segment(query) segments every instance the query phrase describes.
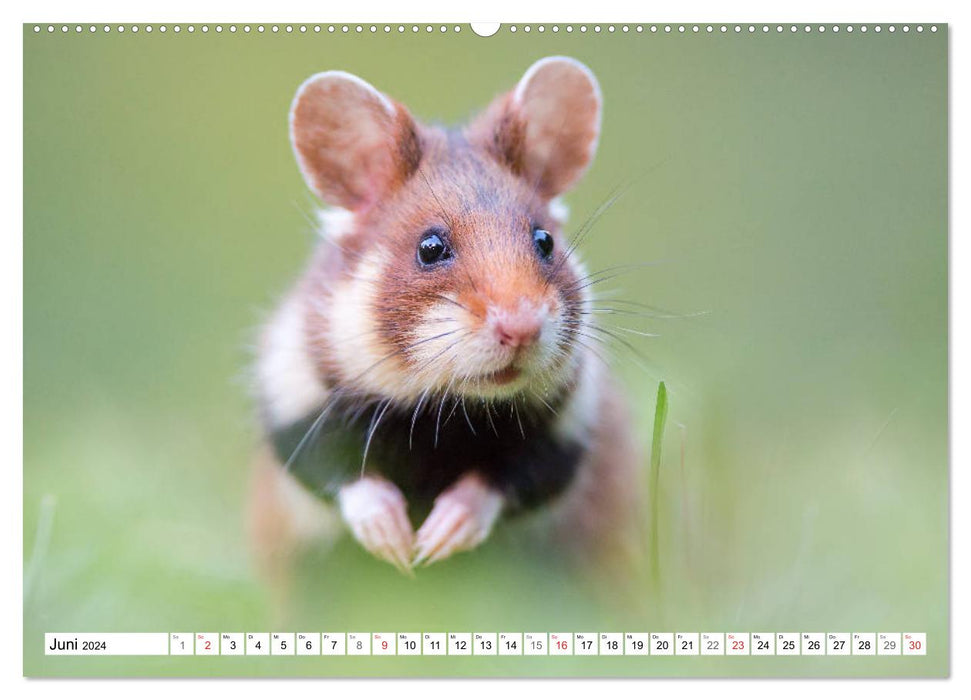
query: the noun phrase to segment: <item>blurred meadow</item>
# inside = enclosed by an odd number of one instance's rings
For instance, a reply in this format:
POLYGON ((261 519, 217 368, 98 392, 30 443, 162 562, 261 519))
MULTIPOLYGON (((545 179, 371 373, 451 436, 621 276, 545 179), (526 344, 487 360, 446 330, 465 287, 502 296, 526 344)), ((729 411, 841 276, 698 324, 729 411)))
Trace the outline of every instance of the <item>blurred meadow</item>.
POLYGON ((855 675, 939 676, 948 674, 947 32, 708 35, 502 31, 489 39, 461 33, 186 33, 37 34, 24 27, 24 673, 33 676, 144 675, 614 676, 855 675), (246 378, 258 325, 299 272, 313 245, 313 199, 297 172, 287 137, 287 111, 295 89, 309 74, 331 68, 357 73, 431 122, 460 123, 516 82, 533 60, 564 53, 588 63, 602 83, 605 111, 598 158, 568 200, 576 227, 621 185, 630 188, 597 222, 582 251, 591 270, 632 262, 653 263, 599 285, 600 293, 657 307, 678 318, 622 319, 616 325, 659 334, 651 339, 621 332, 637 352, 617 342, 610 354, 636 412, 647 473, 658 381, 667 385, 668 410, 658 466, 658 590, 645 586, 637 605, 599 595, 543 557, 525 556, 502 529, 481 549, 404 578, 344 540, 304 561, 288 631, 924 631, 929 636, 927 657, 131 658, 44 657, 44 631, 273 631, 272 603, 251 569, 243 524, 250 465, 259 432, 246 378))

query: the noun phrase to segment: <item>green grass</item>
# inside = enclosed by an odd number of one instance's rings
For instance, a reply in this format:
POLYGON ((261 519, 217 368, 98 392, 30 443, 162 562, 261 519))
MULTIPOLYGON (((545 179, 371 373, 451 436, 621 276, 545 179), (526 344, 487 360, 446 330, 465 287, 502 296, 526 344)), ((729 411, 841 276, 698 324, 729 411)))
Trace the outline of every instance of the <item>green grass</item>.
MULTIPOLYGON (((879 584, 865 576, 873 561, 850 567, 841 522, 835 529, 802 523, 819 543, 800 556, 794 547, 768 546, 762 528, 746 526, 742 514, 769 503, 762 492, 743 493, 708 475, 689 447, 685 482, 671 469, 659 478, 666 416, 678 413, 660 384, 651 414, 638 419, 644 435, 652 425, 651 458, 644 464, 654 537, 651 549, 653 580, 644 577, 636 606, 605 588, 591 587, 546 553, 528 545, 509 527, 500 527, 482 549, 421 570, 413 581, 372 558, 346 537, 330 550, 315 551, 302 562, 286 616, 278 617, 248 562, 243 521, 247 451, 245 434, 222 431, 210 420, 149 434, 142 416, 96 411, 78 419, 78 431, 71 440, 35 447, 36 465, 25 496, 25 546, 31 583, 24 600, 25 672, 31 675, 502 675, 795 675, 920 674, 939 670, 946 659, 942 630, 903 606, 890 613, 880 602, 898 599, 899 590, 925 591, 926 569, 879 584), (52 659, 40 653, 44 631, 693 631, 902 629, 927 629, 935 654, 925 658, 887 659, 692 659, 655 657, 641 664, 625 659, 538 658, 518 659, 184 659, 52 659), (197 439, 205 425, 229 447, 209 471, 195 468, 212 452, 210 441, 197 439), (741 533, 732 547, 724 525, 735 518, 741 533), (753 557, 753 545, 770 550, 762 561, 753 557), (73 470, 44 470, 43 465, 68 463, 73 470), (844 606, 836 588, 852 596, 853 606, 844 606), (682 502, 702 504, 687 514, 682 502)), ((908 549, 927 536, 896 537, 896 546, 908 549)))
POLYGON ((658 384, 650 457, 650 484, 648 494, 648 499, 650 510, 649 546, 648 561, 651 577, 653 590, 658 597, 661 591, 660 580, 661 573, 659 547, 660 509, 659 488, 660 472, 663 443, 664 429, 668 411, 667 391, 663 381, 658 384))

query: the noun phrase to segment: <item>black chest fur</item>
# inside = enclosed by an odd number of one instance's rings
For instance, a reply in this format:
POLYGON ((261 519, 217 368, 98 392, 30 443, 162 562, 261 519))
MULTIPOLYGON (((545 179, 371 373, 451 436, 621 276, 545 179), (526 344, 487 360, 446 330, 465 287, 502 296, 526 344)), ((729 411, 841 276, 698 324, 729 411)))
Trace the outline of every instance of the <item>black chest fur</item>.
POLYGON ((333 498, 341 486, 367 474, 380 474, 397 485, 410 504, 420 509, 428 508, 437 495, 464 474, 474 470, 505 495, 509 509, 535 507, 561 493, 572 480, 584 450, 574 438, 555 436, 552 428, 559 402, 538 406, 512 401, 482 402, 438 399, 424 402, 419 409, 381 402, 364 404, 338 400, 292 424, 270 433, 279 460, 308 488, 324 498, 333 498))

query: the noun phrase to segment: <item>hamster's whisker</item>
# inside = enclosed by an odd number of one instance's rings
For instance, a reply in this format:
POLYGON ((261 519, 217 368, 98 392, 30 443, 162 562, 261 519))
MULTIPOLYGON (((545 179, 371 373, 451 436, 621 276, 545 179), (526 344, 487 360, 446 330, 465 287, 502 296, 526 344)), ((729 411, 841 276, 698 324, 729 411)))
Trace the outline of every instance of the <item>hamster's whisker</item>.
POLYGON ((443 427, 448 425, 449 422, 453 415, 454 415, 459 404, 459 396, 453 396, 453 404, 451 409, 449 413, 446 417, 442 425, 443 427))
MULTIPOLYGON (((661 334, 648 332, 621 326, 613 326, 612 328, 615 330, 628 333, 642 337, 652 338, 661 337, 661 334)), ((606 329, 599 329, 603 332, 607 332, 606 329)))
POLYGON ((686 314, 656 314, 643 311, 627 309, 621 309, 606 307, 589 307, 587 310, 578 312, 582 315, 590 316, 599 315, 620 315, 631 316, 655 320, 680 320, 700 317, 701 316, 709 315, 710 311, 705 311, 686 314))
POLYGON ((466 406, 464 393, 461 398, 461 403, 464 416, 472 434, 476 436, 477 434, 470 418, 466 406))
MULTIPOLYGON (((631 352, 641 356, 640 351, 636 348, 626 339, 614 333, 612 329, 609 329, 601 325, 585 322, 585 329, 608 336, 625 345, 631 352)), ((613 327, 617 330, 623 330, 647 337, 657 337, 657 335, 619 327, 613 327)), ((647 361, 645 356, 644 360, 647 361)))
POLYGON ((298 201, 292 199, 291 203, 292 205, 310 227, 314 234, 320 236, 320 222, 313 219, 313 218, 298 201))
MULTIPOLYGON (((327 416, 340 399, 352 392, 351 387, 353 387, 367 374, 385 362, 422 344, 443 338, 458 332, 457 330, 452 330, 417 341, 389 353, 375 362, 362 372, 343 385, 336 386, 319 413, 284 464, 284 470, 288 471, 296 459, 309 442, 315 438, 327 416)), ((361 414, 358 410, 355 420, 361 414)))
POLYGON ((454 376, 442 393, 442 397, 437 414, 434 438, 434 448, 438 448, 439 437, 441 422, 441 418, 445 402, 449 391, 454 381, 454 376))
POLYGON ((656 260, 651 260, 635 263, 630 263, 615 265, 600 269, 589 273, 579 278, 581 282, 613 272, 621 270, 631 270, 658 265, 664 262, 669 262, 665 259, 660 259, 656 260))
POLYGON ((478 317, 478 315, 472 312, 472 310, 466 305, 456 300, 452 299, 448 297, 443 294, 437 293, 433 293, 431 296, 442 300, 457 306, 462 309, 466 311, 472 315, 478 317))
POLYGON ((631 187, 631 182, 617 185, 588 217, 573 235, 567 249, 564 253, 559 262, 555 265, 550 277, 556 274, 579 247, 593 227, 599 220, 631 187))
POLYGON ((663 308, 641 302, 615 297, 606 296, 607 292, 601 292, 600 295, 591 298, 591 303, 602 304, 618 304, 627 306, 631 306, 656 313, 658 318, 683 318, 707 315, 711 314, 712 310, 703 310, 686 313, 679 313, 663 308))
MULTIPOLYGON (((597 348, 593 347, 590 343, 577 339, 574 342, 581 347, 592 353, 605 367, 609 369, 612 367, 610 363, 597 348)), ((598 339, 594 338, 594 341, 601 345, 603 343, 598 339)))
POLYGON ((590 273, 580 278, 572 285, 565 288, 564 292, 577 292, 596 284, 600 284, 604 282, 644 268, 656 266, 668 261, 666 260, 658 260, 641 263, 614 266, 590 273))
POLYGON ((573 236, 567 250, 554 269, 554 274, 572 255, 578 249, 594 226, 599 220, 616 202, 630 191, 636 182, 660 167, 666 162, 667 158, 663 158, 639 175, 630 175, 615 186, 604 200, 584 222, 573 236))
POLYGON ((378 404, 372 417, 372 421, 368 432, 362 456, 361 475, 363 477, 365 473, 367 457, 371 443, 373 437, 381 420, 392 403, 392 399, 388 399, 383 402, 383 406, 378 413, 378 407, 382 406, 382 404, 378 404))
POLYGON ((498 431, 492 417, 492 403, 490 399, 483 399, 482 402, 486 410, 486 416, 492 430, 495 436, 499 437, 498 431))
POLYGON ((348 383, 350 385, 356 385, 358 381, 382 363, 396 356, 409 352, 416 347, 457 333, 459 329, 455 329, 422 339, 406 345, 391 352, 380 359, 359 374, 348 383))
POLYGON ((551 413, 555 416, 559 415, 557 411, 537 392, 531 389, 530 391, 551 413))
MULTIPOLYGON (((660 337, 660 334, 614 325, 610 329, 626 332, 644 337, 660 337)), ((584 325, 592 329, 607 333, 608 329, 600 324, 596 324, 585 320, 584 325)), ((563 325, 568 326, 576 325, 569 322, 563 322, 563 325)))
POLYGON ((443 218, 451 230, 455 228, 454 221, 438 196, 424 172, 419 164, 417 167, 417 171, 433 198, 436 202, 443 218))
MULTIPOLYGON (((414 377, 413 381, 417 382, 420 376, 433 362, 437 360, 443 355, 453 349, 463 340, 473 333, 465 329, 459 336, 454 339, 451 343, 431 357, 425 359, 416 366, 413 371, 414 377)), ((449 334, 461 332, 459 328, 449 332, 449 334)))
POLYGON ((413 447, 413 435, 417 419, 420 413, 423 404, 432 388, 428 387, 424 391, 417 402, 412 415, 409 433, 409 451, 411 451, 413 447))
POLYGON ((360 402, 353 411, 345 415, 345 425, 349 426, 358 422, 365 412, 372 404, 372 402, 366 400, 360 402))
POLYGON ((518 397, 513 396, 511 403, 512 407, 512 411, 515 415, 518 426, 523 440, 526 440, 526 436, 521 419, 516 398, 518 397))
MULTIPOLYGON (((587 327, 591 330, 605 335, 621 343, 631 351, 641 357, 641 351, 631 344, 629 340, 615 333, 614 330, 622 330, 617 327, 613 329, 597 324, 590 323, 587 327)), ((644 337, 655 337, 654 335, 645 333, 644 337)), ((646 357, 644 358, 646 362, 646 357)))
POLYGON ((300 440, 283 466, 283 470, 288 472, 296 459, 309 440, 314 439, 326 417, 337 403, 340 392, 339 390, 330 396, 324 407, 300 440))
MULTIPOLYGON (((619 344, 630 353, 630 357, 641 370, 648 374, 652 374, 648 366, 652 361, 625 338, 607 329, 600 327, 593 327, 592 324, 589 328, 591 332, 603 334, 607 336, 619 344)), ((601 337, 599 340, 603 346, 608 350, 612 350, 612 344, 601 337)))
MULTIPOLYGON (((344 343, 352 341, 360 340, 366 337, 380 337, 380 331, 377 329, 373 329, 361 332, 351 336, 343 337, 339 340, 344 343)), ((322 333, 321 336, 322 340, 326 341, 327 339, 322 333)))

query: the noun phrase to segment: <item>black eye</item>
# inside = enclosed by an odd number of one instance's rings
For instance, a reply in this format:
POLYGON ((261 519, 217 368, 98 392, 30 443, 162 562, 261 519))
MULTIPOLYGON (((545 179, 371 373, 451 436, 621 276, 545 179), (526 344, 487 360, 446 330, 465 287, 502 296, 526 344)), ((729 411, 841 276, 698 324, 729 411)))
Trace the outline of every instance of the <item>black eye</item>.
POLYGON ((419 243, 417 251, 418 258, 421 264, 425 266, 432 265, 447 259, 451 258, 451 251, 438 233, 430 232, 426 232, 426 234, 419 243))
POLYGON ((543 229, 535 228, 533 231, 533 242, 541 258, 547 259, 552 255, 554 244, 553 238, 549 232, 543 229))

